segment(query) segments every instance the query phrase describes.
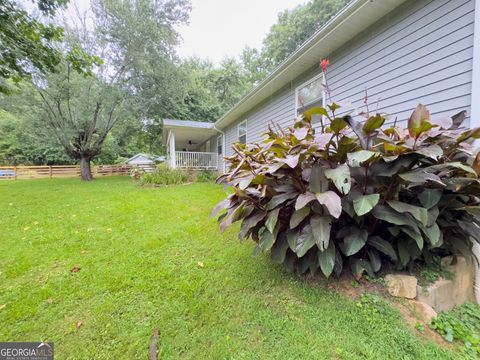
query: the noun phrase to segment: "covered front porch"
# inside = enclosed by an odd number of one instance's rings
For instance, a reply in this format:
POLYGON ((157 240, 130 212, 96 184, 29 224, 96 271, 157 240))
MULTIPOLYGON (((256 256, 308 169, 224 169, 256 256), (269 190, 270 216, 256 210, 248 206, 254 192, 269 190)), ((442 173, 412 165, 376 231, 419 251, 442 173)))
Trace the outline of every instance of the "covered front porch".
POLYGON ((167 165, 172 168, 207 170, 219 170, 219 160, 221 160, 221 148, 217 148, 217 138, 221 135, 219 131, 215 129, 213 123, 182 120, 178 120, 164 119, 163 130, 163 141, 166 147, 167 153, 167 165))

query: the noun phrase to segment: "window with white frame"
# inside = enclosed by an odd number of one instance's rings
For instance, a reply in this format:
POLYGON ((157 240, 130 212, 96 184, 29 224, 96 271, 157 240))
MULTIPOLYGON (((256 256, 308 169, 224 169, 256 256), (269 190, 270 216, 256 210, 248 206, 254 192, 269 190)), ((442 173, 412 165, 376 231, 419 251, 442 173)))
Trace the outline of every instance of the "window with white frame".
POLYGON ((324 86, 324 77, 323 73, 318 75, 296 88, 296 114, 302 113, 313 107, 319 106, 323 106, 324 104, 325 91, 324 86))
POLYGON ((238 142, 243 143, 241 144, 246 144, 247 136, 247 120, 244 121, 238 124, 237 128, 238 132, 238 142))
POLYGON ((221 135, 220 134, 217 138, 217 153, 218 155, 222 155, 223 151, 223 136, 221 135))

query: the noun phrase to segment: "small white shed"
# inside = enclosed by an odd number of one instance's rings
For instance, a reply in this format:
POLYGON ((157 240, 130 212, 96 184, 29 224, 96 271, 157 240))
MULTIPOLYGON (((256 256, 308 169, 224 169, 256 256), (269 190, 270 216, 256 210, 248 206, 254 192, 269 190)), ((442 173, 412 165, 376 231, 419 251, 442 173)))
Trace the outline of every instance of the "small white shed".
POLYGON ((129 165, 136 166, 145 170, 146 171, 152 171, 155 167, 156 162, 161 162, 165 161, 165 157, 163 156, 154 156, 143 153, 139 153, 126 160, 125 163, 129 165))

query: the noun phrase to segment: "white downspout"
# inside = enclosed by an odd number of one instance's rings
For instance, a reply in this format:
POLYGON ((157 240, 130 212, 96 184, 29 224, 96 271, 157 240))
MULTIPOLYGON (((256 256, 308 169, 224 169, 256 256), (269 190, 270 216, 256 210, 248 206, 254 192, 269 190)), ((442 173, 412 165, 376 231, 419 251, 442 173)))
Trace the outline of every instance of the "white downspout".
MULTIPOLYGON (((222 131, 215 126, 215 123, 213 127, 213 128, 222 135, 222 170, 224 174, 226 170, 225 163, 225 162, 223 158, 225 156, 223 156, 226 152, 226 139, 225 132, 222 131)), ((218 159, 217 162, 218 164, 218 159)))
MULTIPOLYGON (((480 126, 480 49, 480 0, 475 0, 474 34, 473 43, 473 57, 472 80, 471 103, 471 107, 470 126, 471 128, 480 126)), ((475 265, 475 275, 474 292, 477 303, 480 303, 480 245, 475 240, 472 250, 476 258, 475 265)), ((477 142, 477 150, 475 154, 479 151, 477 142)))

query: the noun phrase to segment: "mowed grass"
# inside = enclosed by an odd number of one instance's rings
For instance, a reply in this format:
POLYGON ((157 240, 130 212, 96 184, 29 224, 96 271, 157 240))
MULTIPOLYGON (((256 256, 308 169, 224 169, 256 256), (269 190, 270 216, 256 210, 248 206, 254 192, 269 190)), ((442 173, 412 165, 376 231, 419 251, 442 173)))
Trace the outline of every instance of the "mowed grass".
POLYGON ((15 181, 0 182, 0 306, 6 304, 0 311, 0 341, 54 341, 56 359, 148 359, 150 340, 155 328, 159 330, 158 347, 159 359, 452 359, 460 356, 417 337, 407 328, 397 311, 368 315, 353 300, 338 294, 317 282, 313 283, 286 274, 265 255, 252 257, 253 243, 237 241, 235 227, 221 235, 215 220, 208 218, 210 209, 225 196, 225 191, 215 184, 199 184, 159 188, 139 188, 127 178, 105 178, 82 184, 78 179, 15 181), (78 272, 70 271, 77 266, 78 272))

